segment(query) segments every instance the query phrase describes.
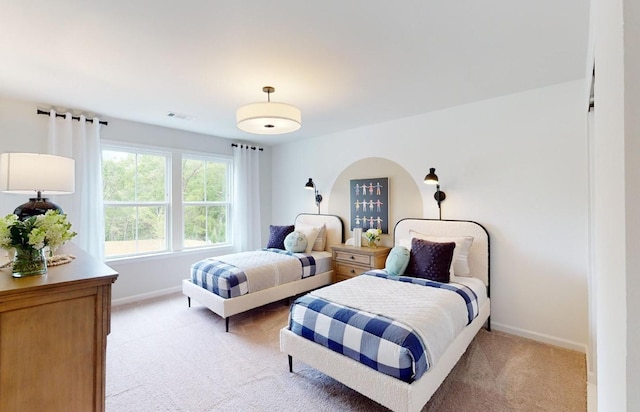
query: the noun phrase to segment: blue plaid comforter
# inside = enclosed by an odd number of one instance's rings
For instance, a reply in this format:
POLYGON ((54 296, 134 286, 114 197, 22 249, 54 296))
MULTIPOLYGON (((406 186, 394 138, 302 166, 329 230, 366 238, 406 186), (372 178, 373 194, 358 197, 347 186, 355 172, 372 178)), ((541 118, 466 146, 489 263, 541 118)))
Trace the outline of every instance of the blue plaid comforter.
MULTIPOLYGON (((407 382, 419 379, 430 367, 425 343, 417 332, 403 323, 380 314, 375 314, 356 309, 315 296, 308 294, 297 299, 290 308, 289 329, 300 336, 320 344, 336 352, 343 354, 380 372, 407 382)), ((395 281, 408 282, 423 286, 450 290, 458 294, 465 302, 469 316, 469 324, 478 314, 477 297, 471 289, 463 285, 452 283, 447 284, 403 276, 399 277, 391 276, 382 270, 372 270, 364 275, 386 278, 395 281)))
MULTIPOLYGON (((236 266, 227 263, 217 258, 208 258, 195 263, 191 267, 191 281, 209 291, 223 298, 231 298, 247 294, 249 290, 247 276, 244 270, 236 266)), ((269 249, 262 249, 262 250, 291 256, 293 258, 297 258, 301 264, 301 271, 300 278, 304 278, 316 275, 316 265, 313 256, 302 253, 294 253, 279 249, 269 249)))

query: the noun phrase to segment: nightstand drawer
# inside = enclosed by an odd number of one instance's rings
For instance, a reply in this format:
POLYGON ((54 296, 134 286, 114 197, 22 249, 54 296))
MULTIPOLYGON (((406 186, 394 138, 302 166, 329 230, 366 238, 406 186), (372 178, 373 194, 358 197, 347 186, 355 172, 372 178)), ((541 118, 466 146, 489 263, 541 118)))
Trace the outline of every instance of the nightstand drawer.
POLYGON ((342 281, 359 275, 372 269, 384 268, 386 259, 391 248, 380 246, 375 248, 361 247, 356 247, 342 244, 332 246, 335 277, 335 281, 342 281))
POLYGON ((365 272, 370 268, 360 266, 345 264, 337 262, 335 264, 336 276, 341 277, 353 277, 365 272))
POLYGON ((371 263, 371 256, 361 254, 342 251, 335 251, 335 259, 336 261, 357 263, 369 266, 371 263))

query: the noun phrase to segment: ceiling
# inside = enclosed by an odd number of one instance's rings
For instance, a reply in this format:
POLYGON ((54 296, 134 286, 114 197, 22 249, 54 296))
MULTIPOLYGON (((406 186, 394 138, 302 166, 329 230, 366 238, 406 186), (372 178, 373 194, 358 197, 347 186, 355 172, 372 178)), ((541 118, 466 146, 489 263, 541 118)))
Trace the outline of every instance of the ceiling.
POLYGON ((585 78, 589 0, 406 0, 399 2, 384 0, 309 1, 291 0, 183 0, 116 0, 87 2, 82 0, 0 0, 0 96, 36 102, 43 108, 53 107, 92 114, 105 118, 120 118, 254 143, 267 146, 331 133, 581 78, 585 78), (302 110, 302 128, 290 134, 271 136, 253 135, 236 129, 235 112, 240 105, 267 100, 261 88, 267 84, 276 88, 270 99, 295 105, 302 110), (168 111, 186 115, 193 119, 169 118, 168 111))

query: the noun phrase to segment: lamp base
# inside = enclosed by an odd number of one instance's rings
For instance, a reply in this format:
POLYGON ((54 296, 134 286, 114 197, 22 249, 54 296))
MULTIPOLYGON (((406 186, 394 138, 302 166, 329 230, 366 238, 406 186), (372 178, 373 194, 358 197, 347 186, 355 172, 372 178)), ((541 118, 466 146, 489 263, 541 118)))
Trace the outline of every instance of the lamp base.
POLYGON ((49 210, 53 210, 57 211, 61 214, 63 214, 63 210, 57 205, 51 202, 49 202, 47 198, 38 197, 36 198, 30 198, 29 201, 19 206, 15 209, 13 213, 18 216, 19 220, 25 220, 30 217, 39 215, 44 214, 49 210))

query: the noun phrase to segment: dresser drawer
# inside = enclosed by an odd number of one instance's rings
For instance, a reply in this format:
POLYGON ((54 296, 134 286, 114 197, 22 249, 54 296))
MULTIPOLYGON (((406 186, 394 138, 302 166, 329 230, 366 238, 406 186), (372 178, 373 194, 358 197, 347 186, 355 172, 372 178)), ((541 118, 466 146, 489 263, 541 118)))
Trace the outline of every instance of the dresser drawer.
POLYGON ((362 254, 355 253, 344 251, 336 251, 335 254, 336 254, 335 259, 336 261, 357 263, 369 266, 371 265, 371 256, 362 254))

